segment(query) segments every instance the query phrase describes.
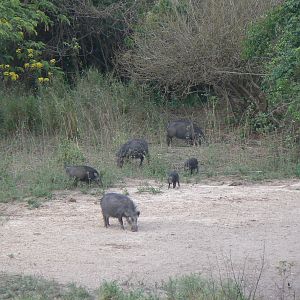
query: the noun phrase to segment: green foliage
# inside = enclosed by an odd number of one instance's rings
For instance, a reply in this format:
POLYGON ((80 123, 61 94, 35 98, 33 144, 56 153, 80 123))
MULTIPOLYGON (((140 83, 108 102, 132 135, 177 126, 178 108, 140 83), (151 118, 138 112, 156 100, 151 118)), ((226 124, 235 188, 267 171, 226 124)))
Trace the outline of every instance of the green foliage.
POLYGON ((5 135, 11 134, 19 131, 50 135, 59 133, 68 138, 78 138, 87 133, 92 136, 95 131, 101 129, 100 135, 95 136, 95 140, 101 138, 101 142, 112 142, 127 138, 129 129, 134 127, 134 123, 140 130, 139 135, 143 134, 150 128, 157 133, 164 126, 164 122, 157 111, 158 107, 151 102, 152 94, 150 90, 132 83, 125 85, 109 76, 104 76, 95 70, 89 70, 85 77, 78 80, 76 88, 72 89, 61 80, 55 79, 53 85, 40 88, 37 93, 31 93, 20 87, 15 87, 8 90, 3 87, 0 81, 0 134, 5 135), (112 138, 115 133, 118 139, 112 138), (148 123, 143 122, 146 118, 148 123))
POLYGON ((10 167, 11 161, 10 159, 6 159, 3 157, 0 163, 0 202, 8 202, 10 201, 19 199, 20 196, 21 198, 21 193, 17 187, 15 179, 13 175, 10 171, 10 167))
POLYGON ((42 59, 42 53, 45 48, 45 44, 37 37, 39 28, 43 26, 46 32, 52 24, 52 23, 47 13, 55 11, 55 7, 49 0, 39 1, 34 0, 27 3, 22 3, 21 1, 5 0, 0 3, 0 78, 9 85, 13 81, 20 79, 25 82, 31 84, 39 82, 42 83, 48 83, 52 77, 53 73, 59 72, 59 68, 54 66, 55 60, 49 61, 42 59))
POLYGON ((0 272, 0 298, 3 299, 36 300, 51 300, 55 299, 60 300, 92 300, 93 298, 86 289, 77 286, 73 284, 66 286, 61 285, 56 282, 52 281, 48 281, 42 278, 29 276, 11 275, 7 275, 0 272))
POLYGON ((174 105, 176 96, 181 99, 194 92, 209 87, 221 96, 240 93, 246 96, 248 89, 240 89, 240 85, 245 88, 249 70, 241 56, 242 43, 244 39, 247 25, 264 13, 273 5, 276 0, 237 0, 231 1, 221 0, 217 1, 209 0, 199 1, 175 0, 157 0, 153 6, 148 9, 133 27, 132 35, 126 38, 126 44, 129 49, 119 57, 120 64, 131 79, 149 84, 155 87, 168 96, 174 105))
POLYGON ((157 300, 161 299, 176 300, 190 300, 194 299, 201 300, 230 300, 235 299, 237 300, 252 299, 251 297, 247 298, 243 295, 238 282, 228 280, 220 283, 205 279, 198 275, 194 274, 171 279, 162 287, 166 293, 166 296, 155 296, 156 290, 146 292, 141 289, 124 289, 116 282, 103 282, 100 288, 94 292, 89 292, 84 288, 73 284, 67 285, 61 285, 54 281, 50 281, 39 277, 14 275, 7 275, 4 273, 0 273, 0 299, 15 299, 48 300, 52 299, 63 300, 89 300, 93 299, 100 300, 157 300))
POLYGON ((169 164, 162 156, 162 155, 157 153, 156 155, 152 155, 149 164, 145 163, 143 171, 147 178, 148 177, 153 178, 161 180, 164 180, 166 177, 170 167, 169 168, 169 164))
POLYGON ((248 299, 243 293, 241 289, 240 283, 232 281, 225 281, 220 284, 217 283, 212 280, 203 279, 200 275, 194 274, 193 275, 183 276, 179 278, 175 279, 171 279, 165 284, 164 288, 167 294, 167 300, 183 300, 187 299, 208 300, 229 300, 233 299, 242 300, 248 299))
POLYGON ((146 185, 144 186, 138 187, 137 189, 137 193, 143 193, 158 194, 162 193, 162 189, 161 191, 162 186, 158 187, 148 186, 150 185, 146 185))
POLYGON ((153 297, 155 296, 147 295, 144 291, 140 290, 136 290, 130 291, 125 292, 116 282, 104 282, 101 286, 97 294, 97 300, 154 300, 159 298, 153 297))
POLYGON ((0 164, 0 202, 7 202, 17 200, 26 199, 30 208, 38 207, 42 203, 41 201, 52 198, 52 190, 63 189, 67 187, 68 179, 62 165, 59 164, 50 156, 43 155, 45 159, 34 154, 28 149, 24 151, 10 153, 9 157, 3 155, 0 164), (42 162, 35 163, 36 159, 42 162))
POLYGON ((62 140, 58 146, 57 155, 56 155, 58 163, 61 163, 61 165, 74 165, 83 163, 85 160, 85 158, 77 143, 71 140, 66 139, 62 140))
POLYGON ((37 199, 28 199, 27 202, 29 209, 33 209, 38 208, 40 207, 42 203, 41 200, 37 199))
POLYGON ((300 164, 299 162, 296 166, 295 170, 295 174, 299 179, 300 177, 300 164))
POLYGON ((266 74, 261 85, 266 94, 269 106, 268 117, 278 125, 283 125, 287 122, 300 122, 300 25, 300 2, 297 0, 287 0, 268 14, 265 18, 250 28, 245 44, 245 57, 253 61, 263 62, 263 67, 266 74))
POLYGON ((0 113, 2 117, 0 121, 1 126, 0 133, 5 134, 10 132, 14 132, 18 130, 18 128, 25 128, 28 130, 34 130, 37 123, 41 121, 41 117, 38 110, 37 102, 34 96, 25 94, 21 95, 16 91, 15 93, 5 93, 5 89, 0 92, 1 97, 0 102, 0 113))
MULTIPOLYGON (((31 46, 34 41, 27 37, 37 36, 37 29, 38 25, 43 24, 48 28, 51 23, 49 18, 45 13, 45 11, 54 9, 54 8, 51 2, 46 0, 40 1, 34 0, 25 4, 18 0, 5 0, 0 2, 0 50, 2 63, 8 63, 14 59, 14 54, 10 51, 15 49, 15 45, 24 45, 31 46)), ((39 43, 39 47, 43 46, 39 43)))

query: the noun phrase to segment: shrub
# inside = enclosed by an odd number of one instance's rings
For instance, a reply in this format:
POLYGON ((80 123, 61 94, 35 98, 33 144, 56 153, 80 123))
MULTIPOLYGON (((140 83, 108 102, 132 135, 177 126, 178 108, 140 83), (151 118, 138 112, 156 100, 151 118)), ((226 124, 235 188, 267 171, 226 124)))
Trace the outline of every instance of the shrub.
POLYGON ((267 14, 266 17, 251 27, 247 34, 244 53, 249 60, 262 66, 261 69, 266 74, 263 79, 261 85, 263 90, 266 94, 268 105, 267 117, 269 122, 273 123, 273 126, 282 127, 289 124, 290 129, 300 126, 300 83, 299 79, 300 73, 300 2, 297 0, 287 0, 267 14))
POLYGON ((9 86, 12 82, 20 80, 31 85, 34 83, 49 83, 52 78, 53 74, 60 70, 55 65, 55 59, 46 60, 42 58, 42 52, 45 48, 45 44, 41 40, 37 38, 37 32, 39 27, 43 26, 47 32, 52 23, 47 13, 51 11, 55 11, 55 7, 49 0, 41 1, 32 1, 24 3, 20 1, 13 1, 5 0, 0 3, 0 78, 9 86))
POLYGON ((143 15, 145 16, 136 27, 131 37, 127 38, 128 44, 128 49, 120 59, 120 63, 123 67, 127 75, 136 80, 157 85, 162 91, 175 92, 180 95, 192 93, 204 86, 214 86, 216 92, 221 89, 234 91, 238 96, 245 96, 249 97, 250 91, 243 80, 247 77, 248 69, 241 56, 242 44, 248 24, 266 12, 276 1, 247 0, 221 1, 207 0, 203 1, 169 0, 159 0, 153 8, 143 15))

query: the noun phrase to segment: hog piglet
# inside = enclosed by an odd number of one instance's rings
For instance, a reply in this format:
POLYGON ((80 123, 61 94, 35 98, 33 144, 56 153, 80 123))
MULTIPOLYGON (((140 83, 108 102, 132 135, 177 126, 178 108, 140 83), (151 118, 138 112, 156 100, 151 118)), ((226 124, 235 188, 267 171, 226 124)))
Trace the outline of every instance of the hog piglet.
POLYGON ((178 183, 178 187, 180 187, 179 178, 179 174, 175 171, 173 171, 169 173, 168 178, 168 184, 169 184, 168 188, 170 188, 170 185, 173 184, 173 188, 177 187, 176 186, 176 183, 178 183))
POLYGON ((186 171, 190 171, 192 175, 194 171, 197 173, 199 172, 198 164, 198 160, 195 158, 191 158, 187 160, 186 159, 184 166, 184 170, 186 171))

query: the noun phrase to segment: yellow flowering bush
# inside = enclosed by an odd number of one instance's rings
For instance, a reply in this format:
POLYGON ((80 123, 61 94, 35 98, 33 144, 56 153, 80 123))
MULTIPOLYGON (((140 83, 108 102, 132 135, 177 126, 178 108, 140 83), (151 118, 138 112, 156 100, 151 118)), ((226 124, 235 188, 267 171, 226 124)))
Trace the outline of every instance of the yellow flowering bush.
POLYGON ((23 61, 22 65, 23 67, 16 65, 12 66, 8 64, 0 64, 0 78, 7 80, 16 81, 20 79, 23 81, 30 80, 31 82, 35 81, 39 83, 49 83, 52 77, 54 72, 59 72, 61 68, 54 66, 57 60, 53 58, 48 61, 39 59, 42 53, 40 50, 30 48, 26 49, 18 48, 15 51, 15 52, 19 61, 23 61))
POLYGON ((10 77, 12 81, 15 81, 19 79, 19 75, 14 72, 10 72, 10 77))
POLYGON ((3 75, 6 80, 12 79, 10 80, 15 81, 19 79, 19 75, 15 72, 12 71, 8 72, 10 71, 7 71, 3 72, 3 75))
POLYGON ((43 65, 41 62, 37 62, 36 65, 37 68, 40 69, 44 66, 43 65))
POLYGON ((49 78, 49 72, 55 75, 60 72, 60 68, 55 66, 56 60, 51 57, 47 60, 43 57, 46 46, 39 36, 39 32, 42 31, 41 27, 45 28, 44 31, 48 31, 53 22, 50 17, 51 13, 57 12, 52 0, 35 1, 14 1, 10 0, 4 1, 0 1, 0 81, 10 84, 17 81, 23 82, 29 87, 34 87, 39 82, 43 82, 47 83, 51 81, 53 77, 49 78))

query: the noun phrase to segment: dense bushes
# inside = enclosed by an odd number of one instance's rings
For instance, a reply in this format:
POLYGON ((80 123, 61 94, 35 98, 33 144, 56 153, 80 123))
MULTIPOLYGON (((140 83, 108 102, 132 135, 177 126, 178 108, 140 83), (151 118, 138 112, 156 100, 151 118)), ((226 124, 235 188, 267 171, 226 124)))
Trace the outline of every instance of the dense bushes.
POLYGON ((136 27, 133 34, 128 41, 129 48, 120 61, 126 72, 130 78, 143 82, 155 84, 165 91, 175 91, 179 95, 190 93, 204 86, 213 86, 217 93, 220 89, 224 92, 228 90, 240 98, 244 96, 248 97, 256 92, 250 89, 252 79, 249 75, 249 66, 241 57, 242 44, 248 24, 263 14, 278 1, 270 0, 266 1, 254 0, 215 1, 211 0, 199 1, 190 1, 182 0, 178 1, 166 0, 160 0, 144 17, 136 27))
MULTIPOLYGON (((102 74, 112 71, 128 83, 132 80, 156 89, 158 97, 150 98, 154 103, 162 94, 179 103, 190 94, 194 104, 215 95, 227 114, 232 114, 227 120, 250 124, 251 129, 267 131, 289 124, 296 128, 300 121, 299 72, 299 3, 295 0, 288 0, 273 10, 269 10, 282 0, 237 0, 229 1, 145 0, 141 1, 101 0, 86 1, 76 0, 15 1, 5 0, 0 3, 0 78, 3 96, 0 111, 1 130, 13 132, 18 128, 39 132, 41 127, 54 134, 64 122, 65 132, 78 132, 79 107, 92 106, 98 97, 92 92, 85 104, 75 102, 73 90, 56 83, 54 88, 63 93, 55 92, 46 85, 56 82, 62 70, 75 86, 90 65, 94 65, 102 74), (28 93, 24 95, 20 86, 16 87, 15 81, 21 81, 28 93), (46 95, 41 96, 39 90, 43 84, 46 95), (29 87, 34 88, 34 95, 29 92, 29 87), (12 93, 15 88, 21 92, 12 93)), ((133 108, 136 102, 127 102, 125 110, 133 108)), ((89 110, 89 116, 95 120, 95 112, 89 110)), ((80 90, 72 85, 77 94, 80 90)), ((143 91, 144 87, 139 87, 139 92, 143 91)))
POLYGON ((82 79, 77 81, 76 87, 72 88, 62 81, 54 80, 53 85, 47 86, 40 86, 34 96, 31 92, 25 93, 22 88, 17 89, 17 87, 9 89, 0 88, 0 135, 12 134, 15 132, 31 132, 37 134, 42 134, 52 135, 59 134, 71 138, 88 134, 92 136, 101 133, 99 140, 110 142, 113 136, 120 135, 137 127, 142 133, 143 128, 153 127, 153 131, 161 124, 159 113, 154 111, 155 106, 150 100, 152 94, 143 88, 133 84, 124 85, 119 81, 109 76, 101 75, 97 70, 89 70, 82 79), (146 117, 149 124, 143 124, 146 117))
POLYGON ((286 0, 283 4, 267 14, 265 18, 256 24, 253 25, 247 36, 245 53, 247 58, 262 66, 261 70, 266 74, 262 81, 262 88, 266 95, 268 102, 268 110, 266 113, 265 118, 275 126, 283 127, 288 124, 294 127, 300 124, 300 25, 300 2, 297 0, 286 0))
POLYGON ((49 76, 40 70, 49 71, 50 65, 49 60, 55 58, 69 79, 77 77, 83 69, 92 65, 104 72, 111 71, 116 50, 122 47, 124 39, 130 29, 130 24, 134 23, 142 10, 147 8, 153 0, 133 1, 112 0, 108 1, 54 0, 36 1, 38 0, 22 1, 5 0, 0 3, 0 65, 4 65, 0 71, 2 79, 15 81, 21 79, 20 72, 28 77, 28 71, 32 73, 38 73, 35 79, 39 78, 47 78, 46 81, 41 79, 37 82, 49 82, 49 76), (31 65, 39 62, 38 67, 31 65))
POLYGON ((13 81, 21 80, 31 86, 35 83, 49 83, 52 75, 59 69, 55 67, 55 59, 46 60, 42 57, 42 53, 45 49, 45 45, 37 36, 39 26, 43 26, 46 31, 53 23, 45 12, 55 11, 55 8, 50 1, 31 1, 27 3, 16 1, 5 0, 0 3, 0 80, 4 81, 9 88, 13 81))

